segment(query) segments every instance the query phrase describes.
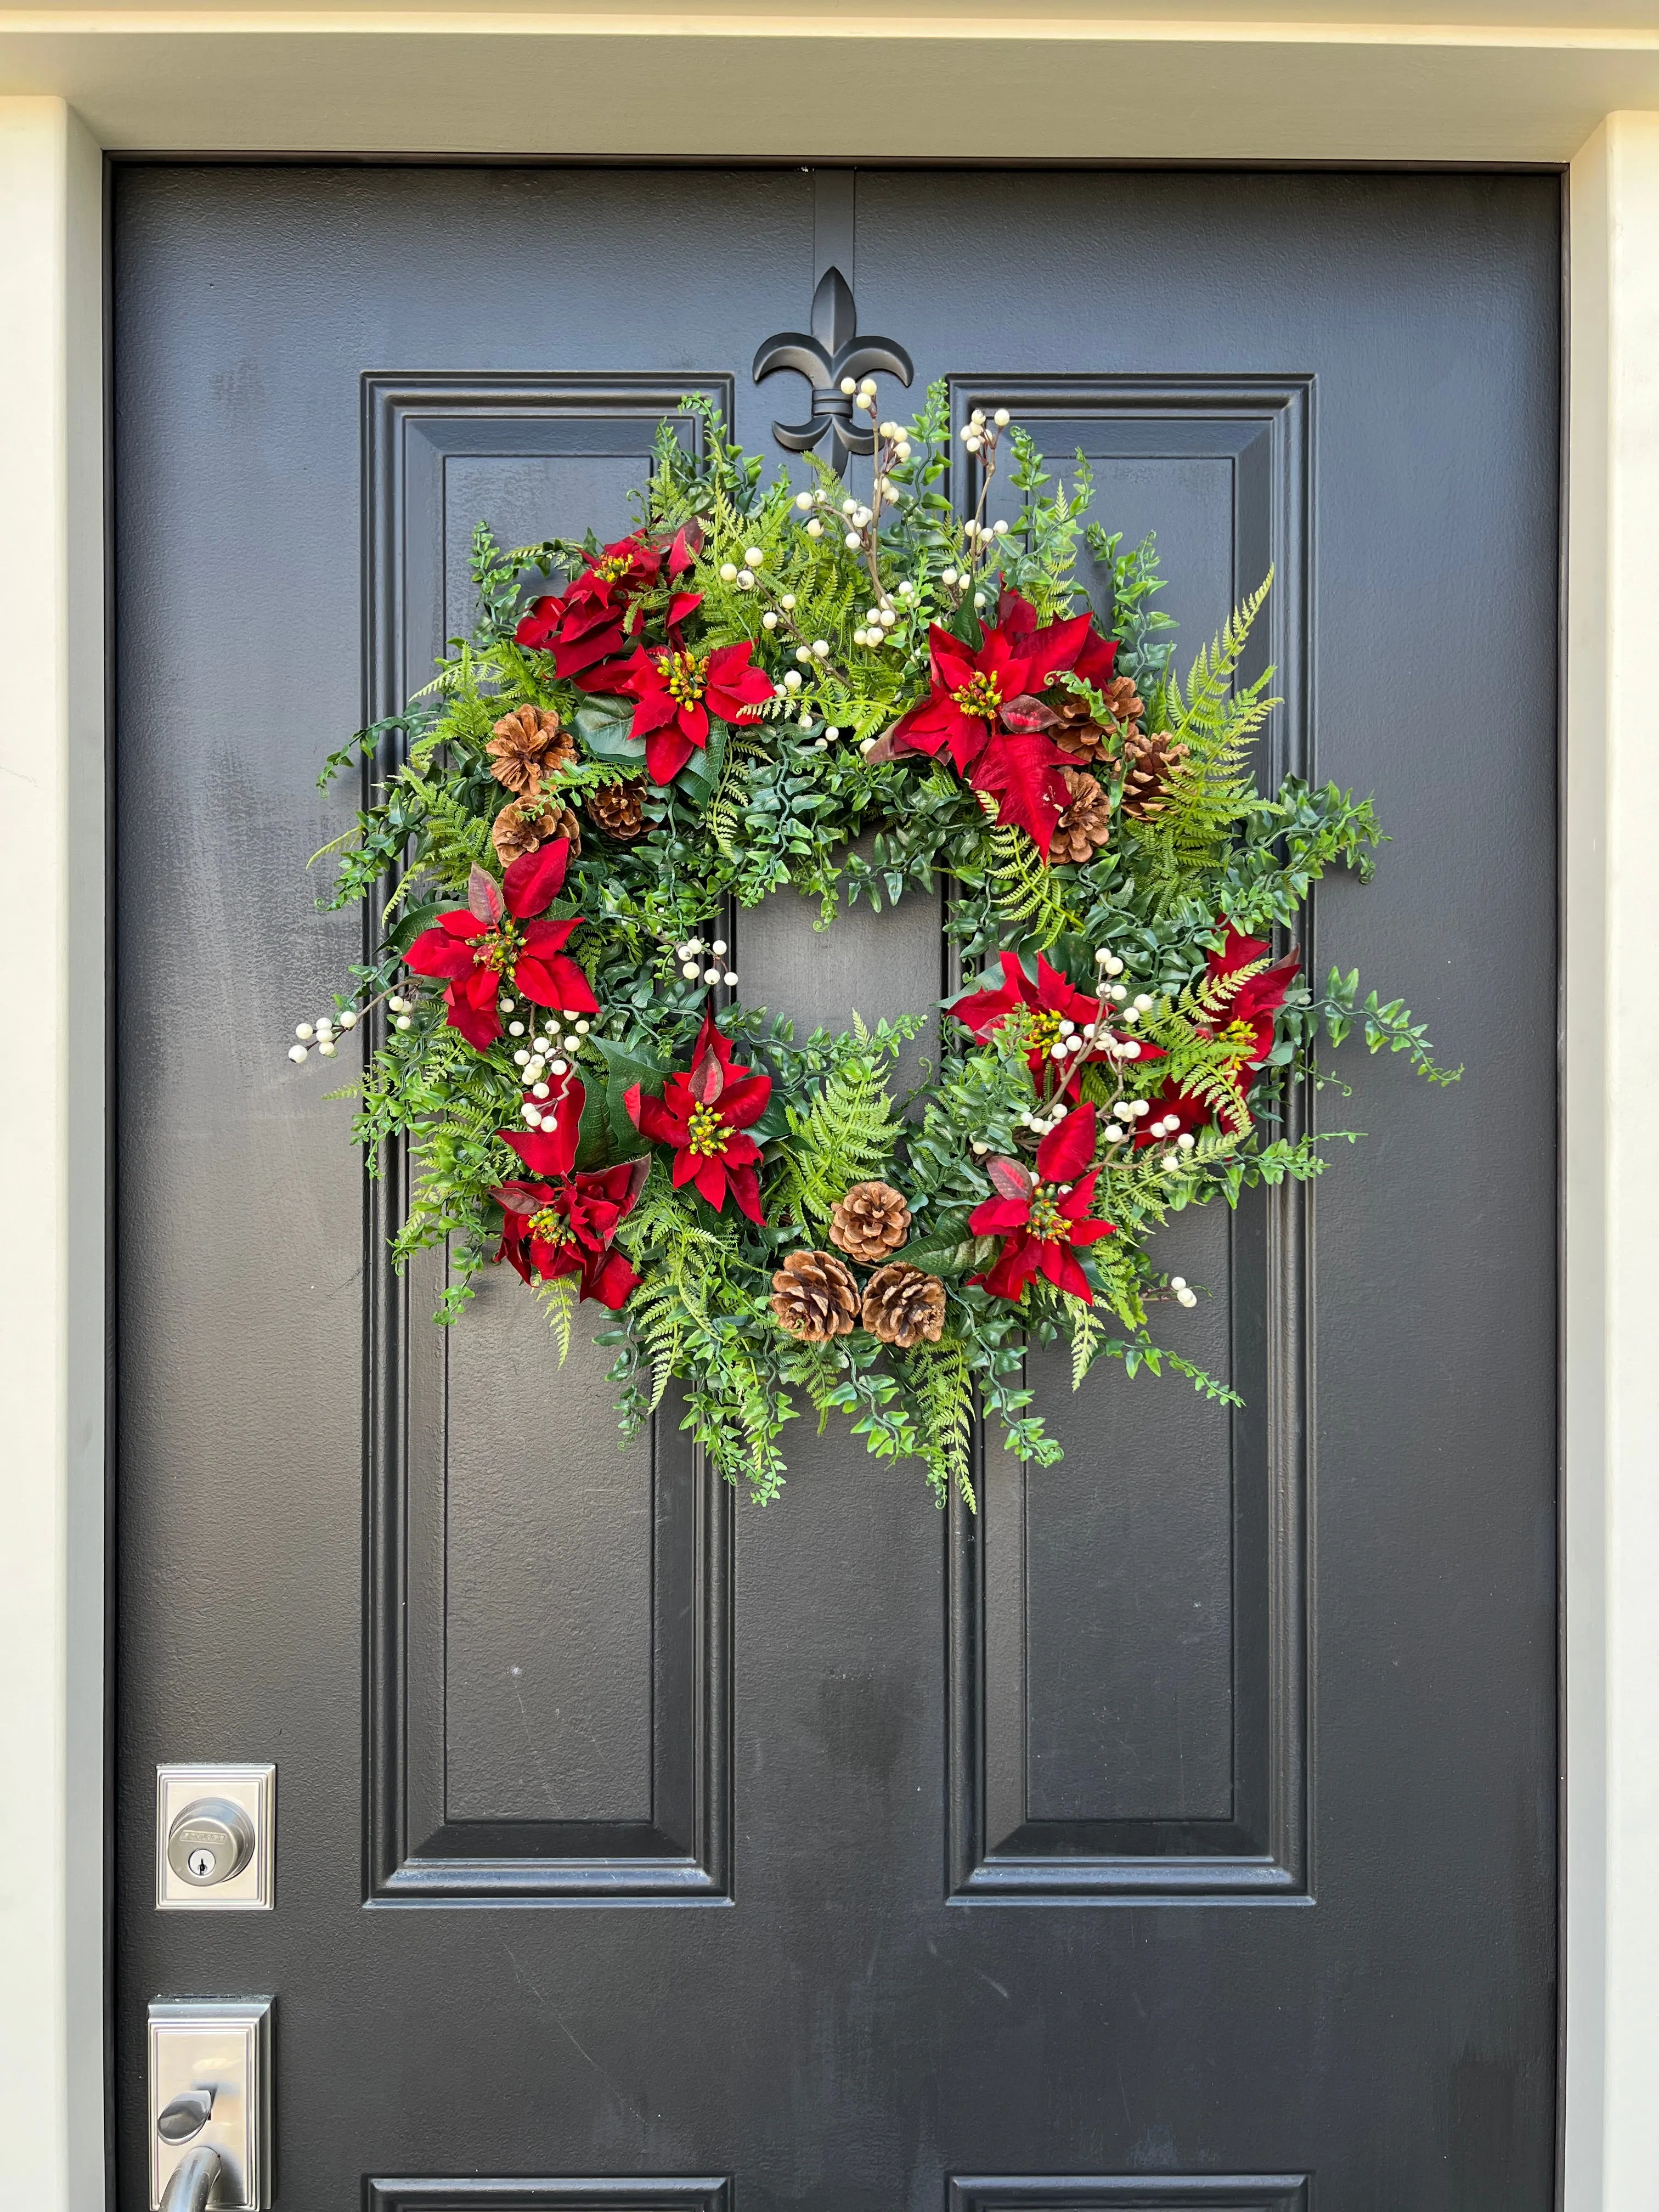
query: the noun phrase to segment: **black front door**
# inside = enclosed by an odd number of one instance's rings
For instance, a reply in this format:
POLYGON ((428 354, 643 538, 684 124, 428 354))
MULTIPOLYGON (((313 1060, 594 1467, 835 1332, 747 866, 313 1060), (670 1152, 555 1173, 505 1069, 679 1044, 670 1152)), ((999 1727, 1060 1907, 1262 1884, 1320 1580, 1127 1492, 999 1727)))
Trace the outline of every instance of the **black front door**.
MULTIPOLYGON (((116 177, 119 1226, 118 2074, 121 2203, 145 2203, 144 2006, 155 1996, 274 1994, 277 2203, 304 2212, 471 2206, 1214 2212, 1542 2212, 1553 2202, 1555 1998, 1554 820, 1559 196, 1543 177, 860 172, 855 197, 806 173, 148 166, 116 177), (988 1456, 978 1519, 934 1512, 921 1480, 797 1425, 782 1499, 750 1510, 707 1477, 672 1421, 620 1453, 591 1330, 556 1373, 544 1319, 495 1279, 457 1331, 431 1328, 437 1276, 390 1277, 344 1120, 283 1047, 354 955, 354 921, 314 911, 303 863, 346 825, 350 796, 314 788, 324 751, 425 678, 441 638, 467 624, 466 543, 481 518, 508 544, 622 521, 659 417, 710 392, 757 450, 803 395, 747 377, 759 341, 803 323, 828 246, 851 258, 860 315, 972 406, 1007 404, 1064 470, 1087 453, 1108 527, 1158 532, 1187 656, 1272 562, 1278 761, 1376 794, 1390 830, 1375 885, 1322 891, 1310 962, 1397 980, 1466 1079, 1432 1093, 1386 1055, 1311 1103, 1322 1123, 1367 1133, 1317 1187, 1173 1231, 1170 1262, 1216 1288, 1181 1347, 1235 1380, 1248 1403, 1231 1419, 1176 1382, 1102 1375, 1074 1401, 1060 1363, 1032 1362, 1068 1456, 1048 1471, 988 1456), (271 1912, 156 1911, 155 1766, 172 1760, 274 1760, 280 1796, 271 1912)), ((923 900, 816 935, 813 909, 786 899, 741 921, 744 999, 811 1018, 925 1006, 940 994, 939 913, 923 900)))

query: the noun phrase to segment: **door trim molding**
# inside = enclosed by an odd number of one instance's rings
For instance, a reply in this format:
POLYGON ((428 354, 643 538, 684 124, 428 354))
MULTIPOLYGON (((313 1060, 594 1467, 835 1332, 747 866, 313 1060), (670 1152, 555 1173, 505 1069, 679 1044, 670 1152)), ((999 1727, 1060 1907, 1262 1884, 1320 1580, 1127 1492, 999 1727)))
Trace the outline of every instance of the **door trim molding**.
MULTIPOLYGON (((35 10, 27 32, 0 18, 0 83, 27 82, 30 97, 0 97, 0 270, 9 338, 0 356, 0 634, 14 682, 4 740, 21 753, 0 805, 0 848, 15 894, 13 957, 40 978, 30 1058, 4 1095, 0 1171, 15 1243, 33 1257, 0 1284, 0 1431, 8 1437, 9 1530, 0 1563, 0 1646, 8 1770, 39 1777, 36 1794, 0 1793, 0 2104, 10 2184, 43 2212, 89 2212, 102 2198, 104 1890, 94 1850, 103 1821, 104 945, 85 823, 102 809, 103 562, 100 144, 301 155, 340 126, 337 90, 354 86, 359 148, 458 158, 445 96, 465 80, 483 102, 472 154, 490 155, 501 116, 568 117, 569 97, 499 101, 489 71, 467 78, 455 15, 387 14, 356 68, 326 9, 263 39, 222 6, 161 36, 148 16, 35 10), (72 1838, 41 1893, 40 1824, 72 1838)), ((1659 1483, 1653 1479, 1651 1346, 1659 1330, 1659 1195, 1644 1163, 1659 1052, 1651 1024, 1617 1018, 1645 1005, 1655 905, 1651 855, 1659 830, 1659 715, 1647 663, 1659 556, 1659 117, 1620 103, 1659 97, 1652 33, 1450 32, 1445 25, 1337 27, 1165 22, 1147 99, 1116 88, 1100 115, 1176 114, 1183 133, 1158 153, 1192 161, 1560 162, 1571 155, 1564 868, 1564 1535, 1566 1742, 1563 2204, 1566 2212, 1645 2212, 1659 2152, 1659 2014, 1650 1996, 1659 1974, 1659 1740, 1650 1708, 1659 1664, 1659 1483)), ((796 125, 793 98, 749 100, 742 43, 720 39, 721 99, 690 101, 675 70, 612 69, 628 100, 599 156, 674 155, 688 116, 723 131, 737 111, 796 125)), ((1034 142, 1018 109, 989 122, 973 101, 937 100, 894 158, 991 161, 1034 142)), ((757 41, 785 31, 792 84, 810 60, 806 25, 745 18, 757 41)), ((512 70, 527 38, 500 40, 490 59, 512 70)))

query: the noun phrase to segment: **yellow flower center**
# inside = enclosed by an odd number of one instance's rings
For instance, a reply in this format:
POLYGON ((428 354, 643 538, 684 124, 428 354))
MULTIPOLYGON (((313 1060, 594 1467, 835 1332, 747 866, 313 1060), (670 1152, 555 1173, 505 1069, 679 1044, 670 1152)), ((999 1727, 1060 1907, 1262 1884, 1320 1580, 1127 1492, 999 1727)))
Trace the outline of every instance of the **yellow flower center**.
POLYGON ((607 583, 617 581, 627 574, 631 568, 633 556, 625 551, 608 556, 594 564, 592 572, 599 580, 607 583))
POLYGON ((528 1218, 527 1226, 531 1234, 538 1239, 556 1246, 571 1240, 568 1224, 562 1214, 550 1208, 544 1208, 528 1218))
POLYGON ((1027 1033, 1030 1049, 1048 1055, 1059 1038, 1061 1017, 1057 1012, 1048 1010, 1036 1010, 1030 1014, 1027 1033))
POLYGON ((500 974, 511 970, 515 964, 520 941, 520 933, 511 920, 505 920, 474 944, 474 963, 500 974))
POLYGON ((689 1121, 688 1149, 699 1155, 713 1157, 723 1153, 726 1147, 729 1133, 726 1126, 716 1108, 708 1104, 700 1104, 694 1108, 689 1121))
POLYGON ((665 656, 660 663, 665 675, 670 696, 680 705, 696 704, 703 697, 706 688, 704 664, 690 653, 678 652, 665 656))
POLYGON ((1072 1225, 1060 1211, 1054 1187, 1037 1182, 1031 1191, 1029 1227, 1031 1234, 1042 1241, 1070 1243, 1072 1225))
POLYGON ((1255 1033, 1254 1025, 1239 1018, 1232 1020, 1220 1034, 1218 1041, 1226 1043, 1243 1059, 1255 1050, 1255 1033))
POLYGON ((994 676, 976 671, 967 683, 951 693, 952 700, 964 714, 994 721, 1002 703, 1000 684, 994 676))

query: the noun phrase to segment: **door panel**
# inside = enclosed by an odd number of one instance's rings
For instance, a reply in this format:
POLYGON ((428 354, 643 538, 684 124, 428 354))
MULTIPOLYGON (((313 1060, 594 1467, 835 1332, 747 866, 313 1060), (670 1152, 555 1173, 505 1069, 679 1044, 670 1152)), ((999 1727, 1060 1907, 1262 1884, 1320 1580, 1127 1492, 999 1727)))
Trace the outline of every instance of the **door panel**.
MULTIPOLYGON (((276 1991, 279 2204, 319 2212, 1540 2212, 1553 2203, 1554 2064, 1554 765, 1559 199, 1553 179, 1496 176, 861 172, 832 196, 861 323, 908 347, 955 409, 1007 404, 1068 476, 1081 449, 1103 521, 1157 527, 1183 664, 1271 564, 1271 766, 1373 791, 1395 841, 1371 886, 1322 888, 1306 952, 1408 995, 1466 1075, 1455 1091, 1351 1054, 1352 1094, 1297 1102, 1325 1129, 1361 1129, 1312 1191, 1181 1216, 1167 1256, 1215 1292, 1170 1340, 1237 1382, 1230 1418, 1178 1380, 1101 1372, 1073 1398, 1064 1359, 1040 1354, 1030 1379, 1068 1453, 983 1467, 978 1516, 934 1513, 918 1475, 801 1421, 767 1510, 736 1504, 688 1448, 671 1406, 648 1438, 617 1449, 605 1355, 585 1326, 558 1371, 534 1305, 493 1275, 453 1333, 440 1259, 394 1277, 383 1253, 403 1197, 394 1166, 369 1188, 346 1141, 344 1107, 282 1056, 356 951, 356 919, 314 911, 302 869, 354 803, 318 793, 322 755, 425 679, 443 638, 465 627, 473 524, 510 543, 620 525, 659 419, 707 392, 753 450, 796 394, 748 380, 755 348, 800 325, 817 275, 815 178, 801 170, 731 172, 143 166, 117 171, 115 209, 119 1023, 117 2074, 124 2191, 143 2172, 143 2007, 151 1995, 276 1991), (154 1766, 159 1759, 275 1759, 281 1772, 276 1910, 268 1915, 156 1914, 154 1766)), ((792 896, 738 918, 743 997, 811 1024, 928 1006, 947 988, 934 901, 817 921, 792 896)))

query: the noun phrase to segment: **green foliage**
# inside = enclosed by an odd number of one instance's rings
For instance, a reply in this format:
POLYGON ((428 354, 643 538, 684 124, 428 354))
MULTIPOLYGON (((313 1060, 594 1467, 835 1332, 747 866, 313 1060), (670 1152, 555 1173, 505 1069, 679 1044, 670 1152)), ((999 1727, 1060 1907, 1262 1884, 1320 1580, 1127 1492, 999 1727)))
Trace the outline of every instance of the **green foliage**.
MULTIPOLYGON (((1066 1342, 1074 1389, 1106 1358, 1133 1375, 1173 1370, 1215 1402, 1237 1403, 1231 1388, 1150 1334, 1172 1293, 1156 1258, 1158 1233, 1172 1212, 1321 1173, 1336 1132, 1302 1134, 1293 1087, 1337 1083, 1316 1056, 1356 1030, 1435 1084, 1453 1081, 1407 1008, 1335 970, 1320 997, 1298 980, 1260 1036, 1251 1002, 1321 879, 1339 867, 1366 881, 1382 835, 1370 799, 1293 778, 1259 789, 1252 753, 1274 707, 1269 668, 1244 674, 1269 577, 1176 678, 1157 551, 1087 520, 1094 489, 1083 459, 1060 481, 1020 426, 979 425, 971 526, 946 489, 960 454, 947 386, 931 386, 902 445, 883 433, 884 487, 866 498, 808 460, 809 517, 787 477, 769 482, 701 397, 662 426, 635 513, 647 547, 689 554, 686 573, 653 572, 623 611, 655 652, 734 649, 769 678, 772 693, 733 724, 717 719, 671 784, 651 779, 631 697, 562 679, 552 653, 516 641, 526 599, 559 591, 605 553, 596 537, 501 550, 481 526, 471 548, 477 619, 405 711, 360 732, 325 765, 324 783, 354 768, 366 786, 354 825, 326 848, 338 871, 327 903, 366 905, 370 940, 335 1005, 371 1041, 352 1127, 374 1170, 409 1179, 395 1257, 447 1246, 441 1320, 457 1318, 502 1237, 498 1188, 527 1171, 507 1139, 539 1112, 532 1086, 581 1083, 577 1176, 648 1154, 648 1175, 614 1243, 640 1279, 608 1329, 623 1436, 678 1418, 721 1474, 763 1504, 783 1488, 787 1423, 844 1418, 878 1460, 917 1462, 936 1498, 975 1504, 975 1464, 993 1437, 1033 1467, 1058 1459, 1025 1371, 1030 1346, 1066 1342), (797 1039, 788 1022, 731 1005, 717 1016, 735 1065, 767 1079, 770 1096, 754 1121, 763 1222, 672 1180, 673 1152, 641 1131, 640 1099, 689 1074, 712 988, 741 955, 742 914, 787 889, 817 902, 822 927, 848 902, 946 897, 946 925, 968 990, 1004 991, 1006 957, 1019 960, 1033 1000, 1062 978, 1069 1012, 1021 998, 970 1030, 945 1013, 938 1063, 916 1096, 895 1102, 894 1068, 927 1015, 797 1039), (1127 810, 1125 739, 1115 727, 1093 769, 1109 796, 1110 836, 1085 863, 1057 865, 957 773, 951 751, 890 758, 869 746, 929 693, 935 628, 976 650, 1004 588, 1020 592, 1046 624, 1090 607, 1174 760, 1156 810, 1127 810), (475 867, 500 880, 491 831, 507 798, 487 746, 502 714, 529 705, 556 715, 576 748, 550 754, 540 796, 582 823, 552 919, 564 921, 601 1011, 580 1028, 516 994, 511 1030, 477 1052, 447 1023, 443 983, 407 971, 410 945, 465 898, 475 867), (774 1275, 792 1250, 823 1246, 848 1188, 878 1179, 902 1191, 913 1217, 900 1256, 944 1285, 939 1339, 888 1346, 860 1326, 818 1343, 792 1335, 772 1304, 774 1275), (975 1232, 976 1209, 1036 1174, 1049 1123, 1080 1102, 1095 1112, 1091 1211, 1113 1233, 1073 1252, 1089 1296, 1037 1274, 1008 1297, 987 1287, 1005 1236, 975 1232), (592 794, 624 779, 644 789, 642 835, 612 838, 592 794), (1275 948, 1217 974, 1218 915, 1275 948), (1180 1095, 1196 1128, 1153 1135, 1161 1102, 1180 1095), (1070 1052, 1100 1027, 1141 1051, 1070 1052)), ((1049 672, 1046 700, 1115 726, 1112 702, 1073 672, 1049 672)), ((538 1283, 561 1364, 569 1352, 578 1277, 538 1283)))

